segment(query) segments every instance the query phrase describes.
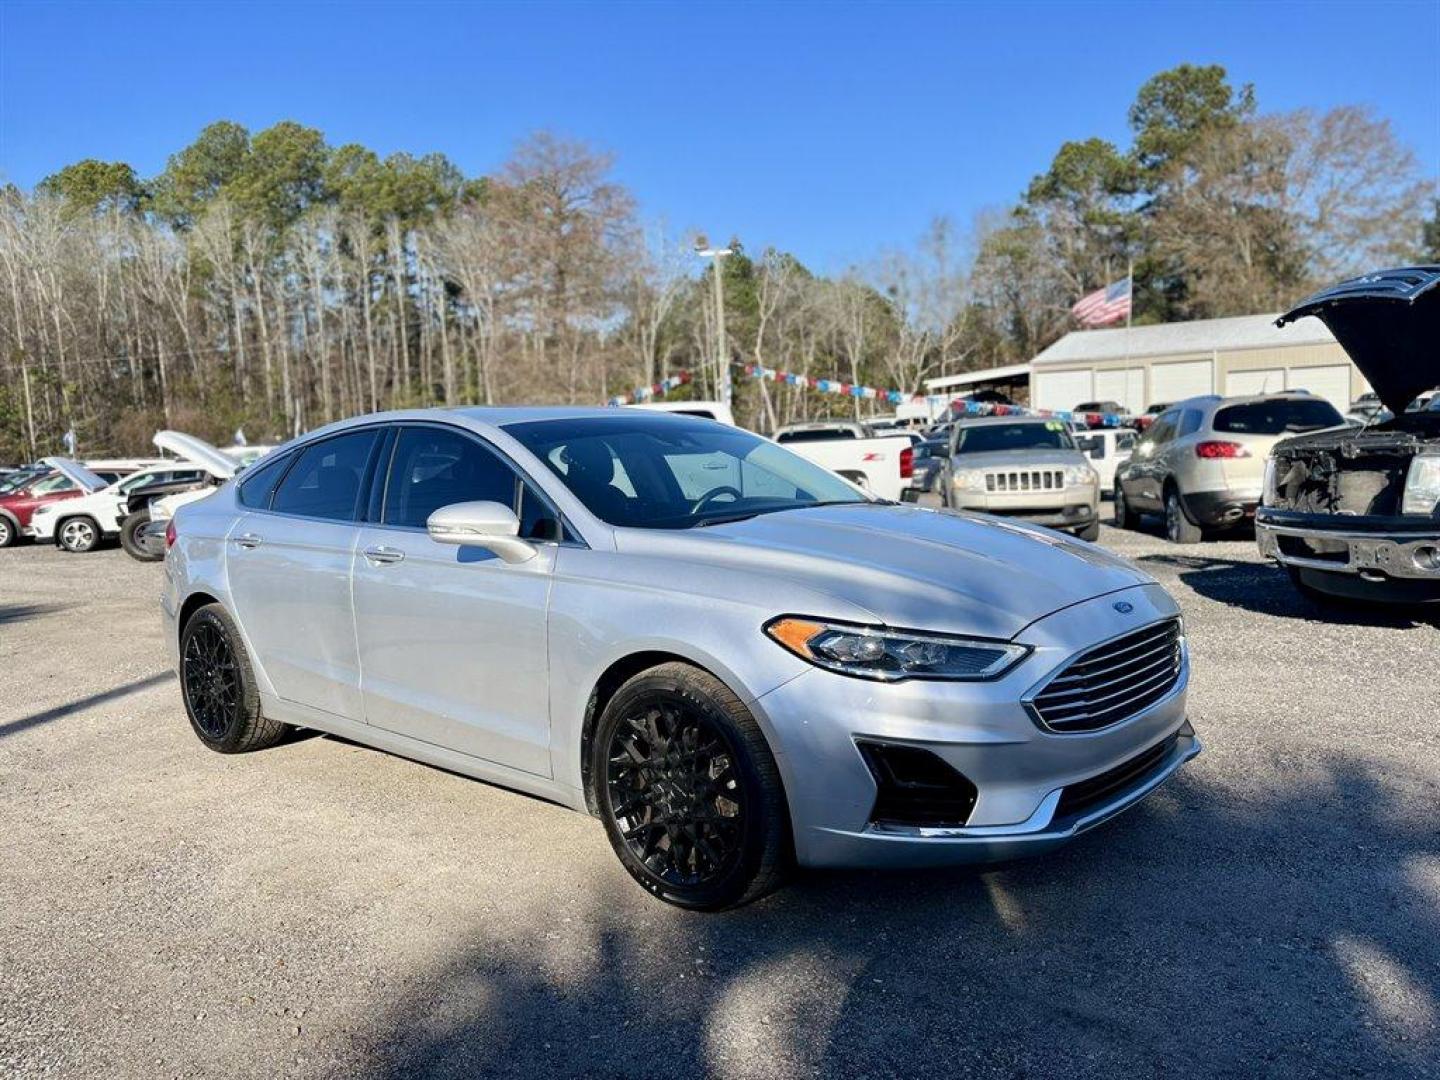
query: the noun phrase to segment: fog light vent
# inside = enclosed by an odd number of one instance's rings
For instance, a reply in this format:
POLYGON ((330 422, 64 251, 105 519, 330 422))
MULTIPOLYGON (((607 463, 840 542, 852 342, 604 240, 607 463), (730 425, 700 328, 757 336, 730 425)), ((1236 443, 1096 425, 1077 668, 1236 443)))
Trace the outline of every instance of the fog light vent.
POLYGON ((857 744, 877 783, 877 797, 871 816, 872 823, 911 826, 952 827, 963 826, 968 820, 978 796, 976 786, 933 752, 917 747, 866 741, 857 744))

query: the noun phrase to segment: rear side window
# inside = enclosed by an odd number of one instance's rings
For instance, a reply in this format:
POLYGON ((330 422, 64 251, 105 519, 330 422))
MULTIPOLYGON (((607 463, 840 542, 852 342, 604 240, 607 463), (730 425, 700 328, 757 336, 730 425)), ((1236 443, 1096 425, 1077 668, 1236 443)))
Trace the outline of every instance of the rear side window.
POLYGON ((431 513, 447 505, 471 501, 494 501, 515 509, 518 477, 511 468, 496 455, 465 434, 434 428, 415 427, 401 429, 392 461, 385 501, 384 524, 424 529, 431 513))
POLYGON ((271 496, 290 459, 289 454, 266 461, 263 465, 253 469, 238 486, 238 500, 241 505, 252 508, 265 509, 269 507, 271 496))
POLYGON ((1215 432, 1237 434, 1276 435, 1310 431, 1341 425, 1345 421, 1332 404, 1322 399, 1306 400, 1280 399, 1233 405, 1220 409, 1216 414, 1212 425, 1215 432))
MULTIPOLYGON (((300 451, 294 465, 274 492, 270 508, 276 512, 340 521, 355 521, 362 479, 378 432, 371 428, 320 441, 300 451)), ((263 480, 263 472, 256 472, 251 480, 263 480)))
POLYGON ((1198 431, 1202 424, 1203 414, 1199 409, 1188 408, 1182 411, 1177 437, 1185 437, 1198 431))

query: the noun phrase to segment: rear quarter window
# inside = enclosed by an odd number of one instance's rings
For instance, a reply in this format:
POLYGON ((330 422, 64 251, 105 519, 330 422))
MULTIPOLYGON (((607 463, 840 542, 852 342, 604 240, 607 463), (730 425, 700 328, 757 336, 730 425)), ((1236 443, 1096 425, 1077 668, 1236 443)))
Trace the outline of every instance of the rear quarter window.
POLYGON ((265 509, 269 507, 271 496, 290 459, 288 454, 271 460, 267 460, 262 466, 248 470, 248 474, 238 486, 238 500, 241 505, 252 508, 265 509))

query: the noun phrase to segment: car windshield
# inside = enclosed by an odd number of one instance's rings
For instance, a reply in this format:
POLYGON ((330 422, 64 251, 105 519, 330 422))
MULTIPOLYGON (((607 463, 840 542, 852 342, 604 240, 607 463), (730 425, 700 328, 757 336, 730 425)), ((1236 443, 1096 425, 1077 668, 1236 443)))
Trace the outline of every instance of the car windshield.
POLYGON ((1032 449, 1075 449, 1075 443, 1062 424, 1056 421, 976 425, 963 427, 958 431, 956 453, 976 453, 1032 449))
POLYGON ((864 495, 832 473, 756 435, 721 424, 672 415, 645 416, 627 412, 621 415, 523 422, 504 429, 541 460, 592 513, 611 525, 645 528, 686 528, 823 504, 868 502, 864 495))
POLYGON ((1219 433, 1269 435, 1311 431, 1343 425, 1344 420, 1336 408, 1324 399, 1300 400, 1277 399, 1228 406, 1217 411, 1212 424, 1214 430, 1219 433))
POLYGON ((40 474, 34 471, 22 471, 22 472, 0 479, 0 495, 11 494, 29 485, 40 474))

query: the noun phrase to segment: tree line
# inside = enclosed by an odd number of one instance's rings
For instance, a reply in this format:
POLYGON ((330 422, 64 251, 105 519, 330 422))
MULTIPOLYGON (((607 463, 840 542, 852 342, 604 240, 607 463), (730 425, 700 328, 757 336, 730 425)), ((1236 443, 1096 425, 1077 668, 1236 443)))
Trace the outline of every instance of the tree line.
MULTIPOLYGON (((694 378, 679 394, 715 396, 721 377, 713 282, 683 237, 644 219, 602 150, 543 132, 525 140, 494 173, 468 177, 442 154, 380 156, 360 145, 329 146, 321 132, 287 120, 257 133, 225 120, 208 126, 155 177, 142 178, 127 163, 86 160, 65 167, 27 192, 7 186, 0 199, 0 461, 59 451, 63 432, 74 430, 83 455, 144 451, 155 428, 178 427, 220 442, 242 429, 251 441, 279 439, 343 416, 386 408, 444 404, 593 403, 684 369, 694 378)), ((1166 321, 1279 309, 1315 284, 1381 264, 1440 257, 1440 209, 1433 184, 1384 121, 1357 107, 1280 115, 1259 113, 1252 87, 1232 87, 1222 68, 1181 66, 1145 82, 1129 112, 1133 143, 1123 150, 1099 138, 1065 143, 1011 208, 981 214, 967 230, 939 217, 920 238, 836 275, 815 274, 792 252, 747 249, 737 237, 721 263, 728 364, 753 364, 915 392, 927 377, 1027 359, 1069 329, 1069 305, 1134 266, 1136 321, 1166 321)), ((876 406, 737 379, 737 414, 759 429, 828 413, 876 406)))

